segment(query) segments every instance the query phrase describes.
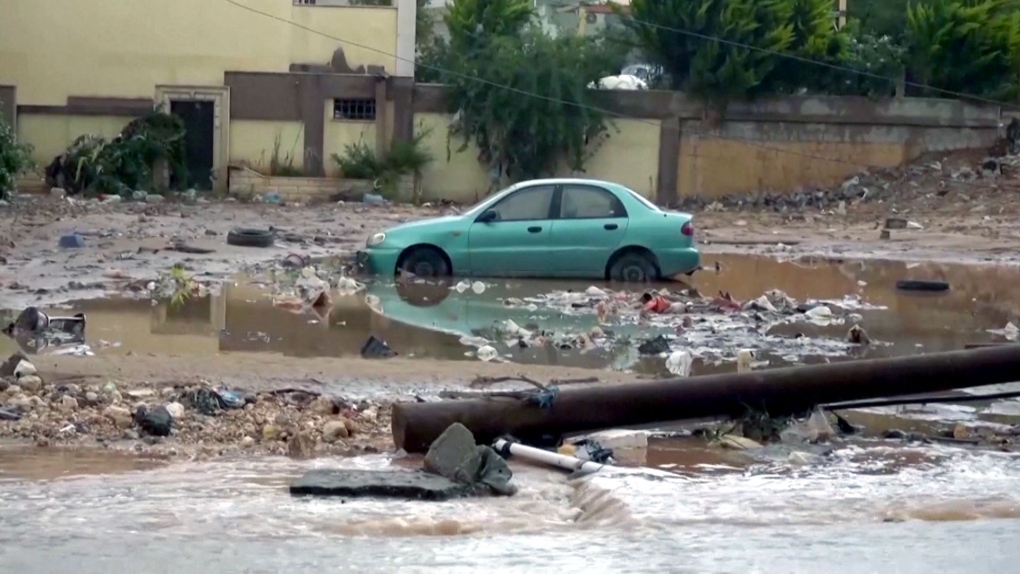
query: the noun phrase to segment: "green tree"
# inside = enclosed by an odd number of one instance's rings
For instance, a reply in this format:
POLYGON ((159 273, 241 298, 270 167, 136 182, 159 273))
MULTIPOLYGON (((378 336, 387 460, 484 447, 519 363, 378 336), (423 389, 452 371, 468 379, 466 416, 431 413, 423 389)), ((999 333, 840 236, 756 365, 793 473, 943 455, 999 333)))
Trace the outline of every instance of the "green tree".
POLYGON ((836 30, 832 8, 832 0, 785 0, 789 5, 790 14, 787 21, 792 31, 792 39, 784 52, 798 58, 778 57, 774 67, 758 91, 762 93, 793 93, 803 90, 816 92, 829 90, 838 80, 833 67, 820 66, 814 62, 822 62, 838 66, 846 65, 852 38, 844 31, 836 30))
POLYGON ((848 0, 847 5, 848 18, 858 21, 860 33, 880 39, 886 36, 898 42, 902 42, 906 33, 908 0, 848 0))
MULTIPOLYGON (((911 4, 907 11, 907 22, 910 69, 916 82, 944 90, 982 96, 994 99, 1013 100, 1017 95, 1020 66, 1020 3, 1016 0, 928 0, 922 3, 911 4)), ((933 90, 930 95, 940 95, 933 90)))
POLYGON ((450 33, 450 43, 440 43, 431 55, 433 65, 441 69, 436 78, 447 86, 446 97, 451 113, 456 114, 449 133, 463 139, 462 152, 473 142, 479 149, 479 161, 501 175, 518 180, 550 175, 563 163, 575 170, 581 170, 589 154, 608 133, 608 119, 596 107, 597 92, 586 89, 589 83, 618 72, 623 55, 601 37, 549 36, 532 24, 533 15, 530 0, 456 0, 449 8, 445 21, 450 33))
POLYGON ((706 99, 728 100, 751 94, 761 85, 776 66, 777 58, 769 53, 742 46, 752 46, 769 51, 785 51, 796 41, 792 23, 793 7, 790 0, 633 0, 630 6, 630 17, 623 17, 624 25, 629 28, 638 47, 670 76, 672 89, 681 89, 706 99), (714 41, 708 38, 717 38, 723 41, 714 41), (690 32, 685 34, 675 30, 690 32))

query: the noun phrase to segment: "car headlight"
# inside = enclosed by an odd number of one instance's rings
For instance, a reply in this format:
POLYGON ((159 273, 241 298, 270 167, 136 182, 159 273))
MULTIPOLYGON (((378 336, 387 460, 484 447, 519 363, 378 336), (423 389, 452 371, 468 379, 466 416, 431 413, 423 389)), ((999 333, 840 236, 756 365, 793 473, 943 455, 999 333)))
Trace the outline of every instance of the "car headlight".
POLYGON ((374 234, 370 236, 366 242, 366 246, 370 247, 378 245, 384 242, 386 238, 386 234, 382 232, 374 234))

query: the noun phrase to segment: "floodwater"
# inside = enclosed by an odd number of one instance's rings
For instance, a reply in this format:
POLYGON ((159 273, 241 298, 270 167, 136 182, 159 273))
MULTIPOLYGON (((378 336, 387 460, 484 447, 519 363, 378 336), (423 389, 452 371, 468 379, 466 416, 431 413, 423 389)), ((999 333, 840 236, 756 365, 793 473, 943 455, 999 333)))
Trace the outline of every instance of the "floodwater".
MULTIPOLYGON (((821 448, 768 447, 759 451, 720 450, 691 438, 650 440, 648 449, 625 459, 656 471, 602 474, 574 483, 558 472, 512 463, 521 492, 515 497, 438 503, 290 498, 287 483, 312 467, 409 468, 421 460, 384 455, 302 462, 276 458, 173 463, 109 452, 0 447, 0 564, 5 572, 75 573, 148 572, 276 573, 281 572, 669 572, 707 574, 800 573, 998 574, 1011 571, 1020 558, 1020 455, 937 442, 925 445, 870 439, 821 448)), ((262 290, 238 282, 220 294, 175 308, 146 301, 92 301, 52 313, 87 312, 89 344, 97 353, 155 352, 198 355, 235 351, 273 352, 296 356, 354 356, 370 333, 382 338, 403 355, 474 361, 462 339, 517 315, 494 299, 500 296, 524 298, 562 289, 583 290, 589 285, 514 281, 488 285, 484 294, 373 288, 372 310, 358 297, 339 298, 328 316, 294 314, 271 305, 262 290)), ((967 344, 1004 340, 988 331, 1018 320, 1017 271, 1003 268, 873 262, 783 262, 753 257, 716 256, 721 270, 699 273, 692 282, 705 294, 724 289, 740 300, 757 297, 769 289, 780 289, 797 299, 841 299, 851 293, 879 309, 861 309, 861 323, 878 343, 857 356, 878 356, 958 349, 967 344), (897 294, 893 283, 906 277, 950 281, 953 290, 938 295, 897 294)), ((1020 400, 1000 402, 877 408, 843 414, 873 435, 884 428, 933 433, 955 422, 995 421, 1007 425, 1020 421, 1020 400)), ((605 367, 619 360, 615 350, 548 352, 507 348, 511 360, 605 367)), ((777 337, 796 331, 838 347, 848 325, 821 326, 801 323, 776 326, 777 337)), ((543 309, 532 313, 535 323, 576 325, 574 316, 543 309)), ((637 369, 658 370, 662 358, 635 363, 637 369)), ((705 362, 699 372, 733 367, 705 362)), ((797 360, 838 360, 804 355, 797 360)))
POLYGON ((464 500, 445 503, 291 498, 285 486, 311 467, 405 468, 420 463, 383 456, 301 462, 278 458, 168 464, 132 468, 117 454, 108 462, 93 454, 92 466, 73 469, 60 478, 34 469, 66 463, 56 449, 0 450, 0 562, 6 572, 105 574, 112 572, 175 573, 189 571, 225 573, 342 572, 672 572, 706 574, 740 574, 756 572, 870 574, 876 572, 997 574, 1011 571, 1020 556, 1020 467, 1015 455, 939 447, 907 448, 876 442, 845 446, 809 465, 789 463, 782 455, 751 457, 738 453, 692 447, 653 440, 645 464, 661 467, 656 474, 631 473, 599 475, 573 483, 557 472, 513 463, 520 494, 511 498, 464 500))
MULTIPOLYGON (((88 316, 87 340, 96 353, 153 352, 198 355, 237 351, 277 353, 299 357, 356 355, 370 334, 381 338, 403 356, 477 361, 465 338, 492 335, 493 326, 512 320, 521 326, 577 334, 588 332, 597 323, 591 309, 582 317, 565 309, 540 305, 532 310, 504 305, 500 300, 539 297, 560 290, 583 291, 589 283, 510 281, 489 282, 484 293, 418 286, 372 285, 366 294, 338 297, 329 313, 296 313, 274 306, 268 292, 245 282, 227 284, 218 295, 189 301, 178 307, 146 300, 111 299, 85 301, 48 312, 55 315, 85 312, 88 316)), ((779 289, 796 299, 838 300, 858 296, 871 307, 853 311, 876 344, 864 349, 845 344, 848 321, 822 326, 803 322, 775 325, 762 337, 749 327, 725 332, 712 330, 704 347, 720 356, 695 362, 694 374, 732 370, 735 343, 754 348, 772 366, 856 357, 877 357, 961 349, 967 344, 1005 340, 987 331, 1002 328, 1020 312, 1020 293, 1013 287, 1020 278, 1020 270, 1002 267, 872 261, 785 261, 753 256, 717 255, 706 258, 707 271, 697 273, 691 281, 704 295, 726 291, 739 300, 754 299, 770 289, 779 289), (896 292, 894 282, 906 278, 947 280, 953 289, 933 294, 896 292), (749 335, 737 343, 731 338, 739 334, 749 335)), ((655 331, 632 324, 605 327, 625 341, 581 350, 496 344, 507 361, 601 368, 628 368, 665 375, 663 358, 641 358, 636 351, 637 341, 655 331)), ((15 342, 0 337, 0 354, 15 350, 15 342)))

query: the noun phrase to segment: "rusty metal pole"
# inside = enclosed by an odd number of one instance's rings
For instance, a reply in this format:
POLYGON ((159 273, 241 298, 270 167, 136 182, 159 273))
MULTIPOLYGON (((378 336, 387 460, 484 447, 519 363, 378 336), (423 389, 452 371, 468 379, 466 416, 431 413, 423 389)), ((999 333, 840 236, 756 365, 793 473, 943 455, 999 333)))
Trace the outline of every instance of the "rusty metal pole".
POLYGON ((507 433, 520 438, 563 434, 668 421, 742 415, 751 407, 774 416, 798 413, 823 404, 924 393, 1020 381, 1020 346, 1008 346, 885 359, 863 360, 757 371, 748 373, 711 375, 644 383, 592 386, 562 389, 548 410, 516 399, 492 398, 419 403, 399 403, 393 406, 392 431, 396 446, 410 452, 423 452, 451 423, 460 422, 473 432, 479 443, 488 443, 507 433))

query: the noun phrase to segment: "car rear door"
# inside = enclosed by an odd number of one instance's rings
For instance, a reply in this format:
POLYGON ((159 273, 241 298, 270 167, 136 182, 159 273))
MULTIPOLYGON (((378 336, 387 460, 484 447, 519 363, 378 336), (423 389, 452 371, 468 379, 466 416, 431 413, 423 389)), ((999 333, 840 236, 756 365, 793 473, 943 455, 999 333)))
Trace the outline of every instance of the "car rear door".
POLYGON ((557 217, 552 223, 550 257, 561 275, 591 277, 601 277, 609 258, 621 243, 626 233, 629 221, 627 211, 620 199, 608 189, 592 184, 565 184, 561 186, 557 217))
POLYGON ((548 276, 548 263, 547 258, 550 241, 551 213, 555 189, 554 185, 536 185, 518 189, 504 198, 487 210, 496 212, 497 220, 489 222, 474 221, 469 230, 469 257, 471 274, 476 276, 509 277, 548 276))

